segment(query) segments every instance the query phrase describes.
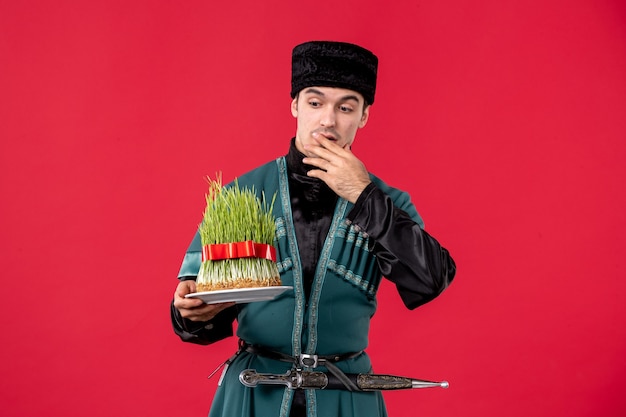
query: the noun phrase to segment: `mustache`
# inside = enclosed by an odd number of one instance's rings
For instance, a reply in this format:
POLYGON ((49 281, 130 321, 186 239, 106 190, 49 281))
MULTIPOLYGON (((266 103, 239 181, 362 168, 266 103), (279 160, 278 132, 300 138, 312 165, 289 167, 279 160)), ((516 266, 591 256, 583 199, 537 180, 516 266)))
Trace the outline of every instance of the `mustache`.
POLYGON ((311 132, 312 134, 315 133, 323 134, 325 136, 329 136, 336 140, 340 140, 341 139, 341 135, 334 129, 330 128, 318 128, 311 132))

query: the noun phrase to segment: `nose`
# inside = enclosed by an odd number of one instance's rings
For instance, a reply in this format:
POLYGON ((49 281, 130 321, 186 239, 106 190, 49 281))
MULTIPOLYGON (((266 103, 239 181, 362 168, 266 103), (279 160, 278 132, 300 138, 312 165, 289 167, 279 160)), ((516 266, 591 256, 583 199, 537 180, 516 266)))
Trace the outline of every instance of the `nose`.
POLYGON ((329 106, 323 113, 321 116, 320 122, 321 126, 329 128, 330 127, 335 127, 336 117, 334 110, 334 109, 329 106))

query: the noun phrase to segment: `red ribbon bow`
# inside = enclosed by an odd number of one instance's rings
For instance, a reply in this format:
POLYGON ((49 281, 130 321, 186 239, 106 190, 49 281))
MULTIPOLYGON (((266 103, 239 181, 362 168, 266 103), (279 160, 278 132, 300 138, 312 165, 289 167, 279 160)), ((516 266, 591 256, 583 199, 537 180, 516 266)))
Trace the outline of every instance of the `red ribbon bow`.
POLYGON ((258 243, 251 241, 243 241, 239 242, 218 244, 212 244, 204 245, 202 249, 202 261, 211 260, 218 260, 253 257, 271 260, 271 261, 276 262, 276 249, 271 245, 262 243, 258 243))

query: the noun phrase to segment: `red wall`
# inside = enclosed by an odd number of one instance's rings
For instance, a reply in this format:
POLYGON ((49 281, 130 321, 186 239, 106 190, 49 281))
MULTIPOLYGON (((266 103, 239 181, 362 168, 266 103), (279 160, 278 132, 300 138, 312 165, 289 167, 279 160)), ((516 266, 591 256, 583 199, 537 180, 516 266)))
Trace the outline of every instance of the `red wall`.
POLYGON ((235 349, 234 338, 209 347, 182 344, 170 329, 168 309, 182 255, 201 215, 206 176, 222 170, 226 180, 285 152, 295 127, 289 111, 290 50, 295 44, 312 38, 353 41, 375 50, 381 61, 378 93, 368 126, 359 134, 354 149, 372 171, 411 193, 429 231, 454 253, 459 272, 456 281, 440 298, 413 312, 404 309, 391 285, 383 285, 369 349, 378 372, 451 381, 449 390, 398 391, 386 394, 390 416, 626 416, 624 395, 626 363, 625 242, 626 110, 626 6, 622 0, 428 1, 373 2, 189 1, 0 1, 0 265, 3 301, 0 305, 0 413, 4 416, 205 416, 217 381, 205 377, 235 349))

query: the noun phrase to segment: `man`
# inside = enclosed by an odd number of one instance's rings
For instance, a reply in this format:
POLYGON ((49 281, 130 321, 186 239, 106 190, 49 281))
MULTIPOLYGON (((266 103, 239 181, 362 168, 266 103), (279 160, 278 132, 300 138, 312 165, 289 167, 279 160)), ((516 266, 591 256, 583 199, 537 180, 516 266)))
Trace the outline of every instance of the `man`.
POLYGON ((358 391, 346 381, 340 390, 292 389, 276 385, 246 387, 238 380, 241 370, 253 369, 263 373, 283 374, 294 368, 328 372, 341 381, 343 373, 371 373, 372 367, 368 355, 363 351, 368 343, 369 322, 376 309, 376 292, 383 276, 394 282, 405 305, 413 309, 437 297, 452 281, 457 269, 447 250, 422 229, 423 223, 407 194, 386 184, 368 171, 351 150, 357 131, 366 125, 375 95, 378 58, 369 51, 354 44, 316 41, 295 46, 292 57, 291 111, 298 124, 287 155, 270 162, 238 178, 239 187, 251 187, 268 195, 277 194, 274 212, 277 224, 276 248, 282 283, 295 289, 269 301, 240 304, 227 303, 207 305, 196 299, 185 299, 184 295, 195 291, 195 279, 200 263, 200 242, 197 233, 183 261, 171 311, 175 332, 186 342, 209 344, 233 334, 232 322, 238 320, 237 333, 242 348, 228 361, 209 416, 332 416, 353 417, 386 416, 382 393, 358 391))

